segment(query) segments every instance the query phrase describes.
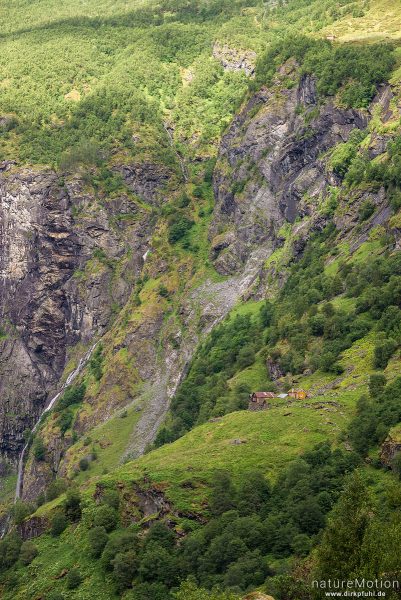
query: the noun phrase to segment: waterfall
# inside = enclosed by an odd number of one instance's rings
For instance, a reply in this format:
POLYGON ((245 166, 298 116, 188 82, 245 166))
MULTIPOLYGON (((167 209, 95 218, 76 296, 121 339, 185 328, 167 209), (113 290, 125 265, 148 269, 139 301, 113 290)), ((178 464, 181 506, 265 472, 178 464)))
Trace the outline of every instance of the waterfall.
MULTIPOLYGON (((75 379, 81 372, 89 360, 98 342, 97 342, 91 346, 91 347, 80 360, 75 370, 70 373, 61 389, 50 401, 39 417, 32 430, 32 435, 37 429, 43 416, 52 409, 59 398, 65 390, 75 379)), ((18 463, 17 480, 14 503, 21 498, 23 483, 25 457, 31 441, 28 441, 23 448, 20 455, 18 463)))

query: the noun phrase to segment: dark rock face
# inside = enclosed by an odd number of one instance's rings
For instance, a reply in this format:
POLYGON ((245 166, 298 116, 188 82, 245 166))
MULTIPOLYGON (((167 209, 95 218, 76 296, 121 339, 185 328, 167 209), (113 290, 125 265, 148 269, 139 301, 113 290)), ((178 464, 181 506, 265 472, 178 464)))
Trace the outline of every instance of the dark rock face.
POLYGON ((160 192, 162 185, 167 183, 172 174, 168 170, 158 165, 151 163, 142 163, 140 164, 124 165, 120 167, 116 167, 115 171, 119 173, 131 190, 150 204, 157 204, 160 199, 160 192))
POLYGON ((79 177, 63 182, 52 170, 17 169, 10 163, 2 164, 0 178, 0 454, 15 460, 23 442, 22 433, 35 423, 45 404, 49 393, 53 391, 64 368, 67 347, 80 341, 88 342, 93 336, 104 332, 110 320, 113 306, 126 302, 136 275, 140 272, 151 229, 150 215, 124 195, 100 205, 86 190, 79 177), (118 277, 113 271, 113 264, 118 262, 120 266, 118 277))
POLYGON ((394 458, 401 452, 401 439, 400 435, 396 435, 391 432, 381 446, 380 456, 380 460, 382 464, 389 468, 394 468, 393 463, 394 458))
MULTIPOLYGON (((298 85, 290 89, 283 89, 277 85, 268 90, 263 89, 253 97, 244 109, 235 119, 221 143, 220 156, 215 175, 214 184, 216 199, 215 215, 210 234, 212 245, 212 258, 218 271, 223 274, 230 274, 241 271, 251 249, 257 246, 269 247, 273 250, 279 246, 278 231, 285 221, 293 223, 297 217, 313 216, 313 207, 329 185, 336 184, 332 175, 328 175, 322 155, 338 143, 347 140, 351 131, 356 128, 364 128, 367 122, 366 117, 354 110, 343 110, 335 107, 332 102, 328 102, 318 109, 315 81, 309 76, 303 76, 298 85)), ((294 66, 289 66, 282 75, 293 74, 294 66)), ((316 223, 317 230, 325 225, 321 221, 316 223)))

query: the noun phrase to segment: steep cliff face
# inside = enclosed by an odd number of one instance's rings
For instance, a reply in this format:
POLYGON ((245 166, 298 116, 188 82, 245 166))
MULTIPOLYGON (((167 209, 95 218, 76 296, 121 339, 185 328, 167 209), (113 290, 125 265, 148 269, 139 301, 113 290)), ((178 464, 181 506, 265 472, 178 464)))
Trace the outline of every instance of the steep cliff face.
POLYGON ((327 187, 340 182, 326 167, 325 153, 339 143, 347 141, 352 130, 365 128, 369 114, 337 107, 330 101, 320 106, 317 99, 316 81, 308 75, 302 76, 299 82, 286 87, 284 80, 290 78, 297 79, 296 67, 292 62, 281 69, 273 86, 257 93, 235 119, 222 141, 219 160, 215 174, 216 210, 210 233, 213 260, 216 268, 222 275, 240 272, 254 248, 274 250, 283 243, 278 232, 285 222, 293 223, 298 218, 313 217, 309 228, 321 228, 323 223, 316 210, 319 199, 327 193, 327 187))
POLYGON ((14 459, 21 447, 23 431, 32 427, 44 406, 49 393, 54 390, 65 367, 67 348, 79 341, 86 343, 94 336, 103 333, 109 323, 115 306, 124 304, 127 299, 134 279, 141 269, 151 229, 151 214, 137 205, 127 196, 118 197, 102 204, 85 187, 85 183, 78 177, 64 181, 52 170, 20 169, 10 163, 3 163, 0 180, 0 271, 1 279, 0 310, 1 335, 0 340, 0 453, 14 459))

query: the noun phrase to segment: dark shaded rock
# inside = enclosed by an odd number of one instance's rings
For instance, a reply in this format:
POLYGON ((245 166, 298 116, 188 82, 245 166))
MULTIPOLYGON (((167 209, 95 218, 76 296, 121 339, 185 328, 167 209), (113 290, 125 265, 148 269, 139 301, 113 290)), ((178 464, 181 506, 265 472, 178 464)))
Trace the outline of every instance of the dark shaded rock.
POLYGON ((268 358, 266 363, 267 369, 269 373, 270 378, 274 381, 283 377, 285 373, 282 371, 279 364, 271 358, 268 358))
POLYGON ((128 299, 135 277, 140 273, 152 228, 152 220, 148 213, 130 199, 123 195, 101 205, 87 191, 87 187, 79 177, 72 177, 64 181, 50 169, 16 169, 15 164, 6 162, 1 165, 0 182, 0 325, 3 331, 0 340, 0 453, 15 460, 23 444, 22 431, 32 428, 41 413, 50 394, 56 387, 65 365, 67 347, 80 341, 87 342, 95 335, 104 333, 109 324, 115 306, 124 304, 128 299), (121 264, 117 277, 113 269, 116 260, 121 264))
POLYGON ((319 108, 317 103, 316 82, 311 76, 305 75, 300 78, 299 84, 291 89, 284 89, 281 77, 296 77, 297 66, 290 63, 278 76, 276 84, 257 93, 235 119, 221 142, 219 158, 215 171, 214 180, 216 207, 210 230, 210 240, 219 239, 212 254, 216 269, 223 274, 240 272, 252 251, 257 247, 272 252, 282 243, 278 231, 286 221, 293 223, 297 217, 312 216, 312 221, 298 238, 294 247, 295 257, 301 255, 312 231, 321 230, 327 222, 324 218, 314 213, 314 206, 333 182, 322 157, 327 151, 338 143, 347 140, 352 130, 365 128, 367 121, 366 115, 354 110, 346 110, 336 107, 330 100, 319 108), (220 240, 221 232, 230 230, 230 235, 220 240), (308 196, 308 203, 303 199, 308 196))
POLYGON ((142 199, 151 204, 159 204, 161 200, 161 193, 163 188, 171 177, 171 173, 163 166, 152 163, 141 163, 139 164, 127 164, 120 166, 116 166, 113 170, 121 174, 127 186, 142 199))
POLYGON ((18 527, 18 531, 23 541, 30 539, 38 537, 44 533, 49 527, 49 521, 44 517, 31 516, 26 520, 18 527))
POLYGON ((389 468, 393 468, 393 461, 396 455, 401 452, 401 430, 398 426, 398 428, 393 428, 383 443, 381 447, 380 454, 380 460, 382 464, 389 468))

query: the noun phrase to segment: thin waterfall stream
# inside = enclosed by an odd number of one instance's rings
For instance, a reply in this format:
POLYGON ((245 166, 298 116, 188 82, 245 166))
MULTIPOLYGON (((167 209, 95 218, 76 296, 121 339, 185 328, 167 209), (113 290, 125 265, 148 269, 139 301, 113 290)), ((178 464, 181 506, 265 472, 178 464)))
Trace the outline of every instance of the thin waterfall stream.
MULTIPOLYGON (((91 347, 80 360, 75 370, 70 373, 59 392, 51 399, 49 403, 43 411, 34 426, 31 433, 35 433, 39 425, 44 414, 48 412, 52 409, 59 398, 65 390, 76 378, 81 372, 89 360, 97 344, 97 342, 91 346, 91 347)), ((23 486, 24 466, 25 456, 30 445, 30 441, 28 441, 23 448, 20 455, 18 465, 16 490, 15 491, 15 498, 14 502, 21 498, 23 486)))

